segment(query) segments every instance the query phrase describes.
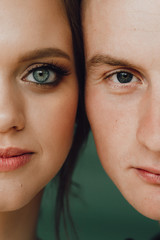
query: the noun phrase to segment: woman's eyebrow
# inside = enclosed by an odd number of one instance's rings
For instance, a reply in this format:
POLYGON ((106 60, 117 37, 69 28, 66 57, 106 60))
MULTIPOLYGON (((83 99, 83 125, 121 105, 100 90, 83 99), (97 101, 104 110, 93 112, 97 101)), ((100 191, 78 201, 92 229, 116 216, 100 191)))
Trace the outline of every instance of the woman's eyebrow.
POLYGON ((95 55, 90 59, 87 61, 86 66, 88 71, 93 68, 95 68, 102 65, 103 65, 120 66, 134 68, 136 68, 136 66, 132 64, 128 61, 124 59, 120 59, 113 57, 109 55, 104 55, 98 54, 96 55, 95 55))
POLYGON ((44 48, 40 49, 36 49, 26 53, 24 56, 20 57, 20 58, 19 62, 23 62, 27 61, 34 60, 42 58, 51 57, 57 57, 64 58, 68 60, 71 60, 69 55, 65 52, 60 49, 56 48, 44 48))

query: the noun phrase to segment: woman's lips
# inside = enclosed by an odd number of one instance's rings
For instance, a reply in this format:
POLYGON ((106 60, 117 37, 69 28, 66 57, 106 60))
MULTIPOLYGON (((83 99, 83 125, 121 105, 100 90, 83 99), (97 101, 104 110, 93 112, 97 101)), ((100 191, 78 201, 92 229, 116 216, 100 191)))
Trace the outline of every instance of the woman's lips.
POLYGON ((160 171, 153 169, 139 168, 137 168, 135 169, 137 174, 139 175, 141 179, 149 183, 154 184, 160 184, 160 171))
POLYGON ((14 170, 21 167, 30 161, 31 157, 33 153, 33 152, 24 149, 14 148, 10 147, 12 148, 6 148, 4 149, 0 148, 0 172, 6 172, 14 170))

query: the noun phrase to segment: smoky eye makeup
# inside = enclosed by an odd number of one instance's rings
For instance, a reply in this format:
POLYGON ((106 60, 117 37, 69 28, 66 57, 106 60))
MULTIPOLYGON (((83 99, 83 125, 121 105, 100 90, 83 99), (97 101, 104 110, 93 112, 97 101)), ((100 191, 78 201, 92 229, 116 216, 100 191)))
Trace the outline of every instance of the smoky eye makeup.
POLYGON ((44 88, 45 87, 53 87, 58 85, 64 77, 70 75, 71 73, 70 69, 64 65, 57 63, 35 63, 26 68, 21 78, 21 80, 25 82, 26 83, 34 85, 40 87, 44 88))

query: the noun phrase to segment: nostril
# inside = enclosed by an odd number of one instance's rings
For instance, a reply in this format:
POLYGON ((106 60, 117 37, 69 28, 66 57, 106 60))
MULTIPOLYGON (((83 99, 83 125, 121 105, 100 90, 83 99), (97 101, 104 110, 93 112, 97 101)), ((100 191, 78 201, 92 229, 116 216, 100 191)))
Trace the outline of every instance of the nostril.
POLYGON ((0 133, 5 133, 11 130, 18 131, 22 130, 24 127, 24 125, 25 123, 23 114, 20 112, 18 113, 20 114, 18 114, 11 112, 5 112, 4 114, 0 113, 0 133))
POLYGON ((11 127, 17 131, 19 130, 17 126, 15 126, 11 127))

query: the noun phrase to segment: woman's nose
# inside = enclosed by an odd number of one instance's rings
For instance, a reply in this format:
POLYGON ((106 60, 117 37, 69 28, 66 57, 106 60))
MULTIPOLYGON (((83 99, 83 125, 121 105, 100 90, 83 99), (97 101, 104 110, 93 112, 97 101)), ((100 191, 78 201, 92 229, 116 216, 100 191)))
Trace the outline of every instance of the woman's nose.
POLYGON ((8 89, 4 88, 0 90, 0 133, 5 133, 12 130, 20 131, 21 130, 24 128, 24 118, 23 111, 22 100, 19 94, 18 95, 16 90, 14 93, 13 89, 8 89))
POLYGON ((145 96, 147 97, 143 100, 139 110, 139 116, 140 116, 138 124, 137 137, 138 141, 148 149, 154 152, 159 152, 160 150, 160 94, 155 94, 155 96, 152 92, 152 94, 145 96))

